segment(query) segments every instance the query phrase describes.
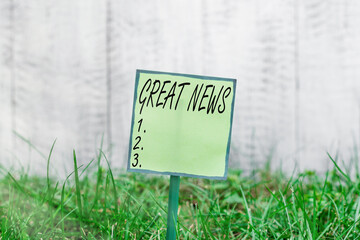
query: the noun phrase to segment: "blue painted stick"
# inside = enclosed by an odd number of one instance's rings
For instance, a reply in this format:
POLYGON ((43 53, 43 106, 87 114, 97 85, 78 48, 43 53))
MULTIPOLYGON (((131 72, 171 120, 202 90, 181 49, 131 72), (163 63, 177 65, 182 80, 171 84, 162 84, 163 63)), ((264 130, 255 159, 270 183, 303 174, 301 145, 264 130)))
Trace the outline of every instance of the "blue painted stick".
POLYGON ((180 177, 171 175, 170 178, 169 196, 168 205, 167 229, 166 240, 176 240, 176 234, 177 216, 179 197, 179 193, 180 177))

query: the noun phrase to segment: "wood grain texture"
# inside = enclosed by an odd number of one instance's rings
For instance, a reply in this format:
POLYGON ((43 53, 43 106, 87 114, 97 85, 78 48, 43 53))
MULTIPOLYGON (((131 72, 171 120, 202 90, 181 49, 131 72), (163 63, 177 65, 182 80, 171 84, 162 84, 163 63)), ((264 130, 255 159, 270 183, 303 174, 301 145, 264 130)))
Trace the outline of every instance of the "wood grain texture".
POLYGON ((11 1, 1 1, 0 4, 0 109, 1 113, 0 122, 0 164, 6 168, 9 168, 8 162, 12 159, 13 149, 13 140, 11 132, 12 126, 12 114, 11 101, 12 95, 11 91, 12 87, 11 82, 12 54, 12 27, 11 18, 12 10, 11 1))
POLYGON ((323 169, 331 165, 325 153, 327 151, 334 156, 338 154, 339 161, 349 161, 354 154, 353 148, 359 146, 359 98, 360 94, 359 67, 360 62, 359 53, 359 21, 360 5, 355 1, 324 1, 314 0, 302 3, 300 10, 300 71, 300 100, 301 158, 301 164, 303 168, 323 169))
MULTIPOLYGON (((46 156, 53 141, 57 139, 52 161, 52 165, 61 167, 55 169, 71 169, 71 154, 73 147, 77 150, 80 163, 85 163, 91 160, 106 128, 106 103, 105 58, 105 38, 103 34, 105 27, 105 18, 104 5, 95 2, 83 1, 64 1, 56 4, 46 1, 40 1, 36 4, 19 1, 15 1, 16 8, 15 15, 14 58, 16 97, 16 126, 15 131, 27 139, 46 156)), ((15 148, 22 150, 17 152, 19 158, 34 171, 43 170, 47 162, 18 137, 15 148)))
POLYGON ((12 129, 31 141, 46 156, 53 141, 57 137, 52 165, 57 166, 58 176, 71 169, 71 151, 75 147, 80 163, 90 162, 104 135, 106 151, 114 167, 126 167, 135 76, 136 69, 144 69, 236 78, 237 88, 230 161, 231 167, 250 170, 271 160, 272 166, 290 171, 294 168, 324 170, 330 163, 326 156, 327 151, 345 161, 349 161, 354 155, 354 148, 360 144, 360 27, 360 5, 357 1, 317 0, 301 1, 297 0, 217 1, 124 1, 99 1, 91 0, 69 1, 54 1, 38 0, 36 4, 15 0, 2 0, 0 4, 0 109, 7 117, 0 120, 0 157, 4 158, 4 149, 10 149, 24 166, 31 166, 32 172, 42 172, 46 163, 39 154, 18 137, 11 134, 12 129))

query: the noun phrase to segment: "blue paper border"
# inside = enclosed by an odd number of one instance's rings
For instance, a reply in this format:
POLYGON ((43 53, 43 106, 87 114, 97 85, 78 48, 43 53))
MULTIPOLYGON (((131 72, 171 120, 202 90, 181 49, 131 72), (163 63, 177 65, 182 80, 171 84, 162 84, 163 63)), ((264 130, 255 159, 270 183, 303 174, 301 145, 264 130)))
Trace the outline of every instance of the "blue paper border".
POLYGON ((236 86, 236 79, 228 78, 217 77, 205 76, 189 74, 173 73, 169 72, 163 72, 147 70, 137 69, 136 72, 136 76, 134 92, 133 107, 132 118, 130 132, 130 142, 128 154, 128 158, 127 171, 130 172, 135 172, 156 174, 169 175, 189 177, 202 178, 220 180, 226 180, 228 173, 228 165, 230 148, 232 128, 234 107, 235 102, 236 86), (131 159, 132 137, 134 124, 135 112, 135 107, 137 96, 137 90, 139 82, 140 73, 161 74, 167 75, 180 76, 194 78, 205 80, 228 81, 233 82, 233 96, 231 108, 230 121, 229 138, 228 136, 227 150, 225 158, 225 169, 224 176, 221 177, 217 176, 210 176, 190 174, 174 172, 163 172, 151 170, 141 169, 130 169, 131 159))

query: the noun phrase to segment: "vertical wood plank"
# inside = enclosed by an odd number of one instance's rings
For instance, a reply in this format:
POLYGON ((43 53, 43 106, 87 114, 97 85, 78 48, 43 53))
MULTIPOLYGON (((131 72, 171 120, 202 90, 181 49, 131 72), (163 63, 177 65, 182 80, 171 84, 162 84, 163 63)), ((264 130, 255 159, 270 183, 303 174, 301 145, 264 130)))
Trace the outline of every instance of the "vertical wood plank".
POLYGON ((294 53, 293 5, 289 2, 279 1, 258 1, 254 2, 238 1, 229 1, 225 3, 204 2, 204 60, 203 58, 205 72, 212 75, 225 75, 237 78, 238 82, 234 123, 232 137, 232 167, 239 167, 243 169, 251 169, 262 166, 267 159, 280 159, 281 165, 286 168, 294 166, 294 83, 293 79, 294 53))
POLYGON ((11 78, 12 56, 12 16, 13 10, 11 0, 7 1, 1 1, 0 4, 0 80, 0 107, 1 111, 0 124, 0 164, 7 169, 10 167, 8 163, 11 162, 13 152, 12 143, 13 145, 13 140, 11 131, 12 127, 11 95, 11 78))
MULTIPOLYGON (((40 1, 36 5, 16 0, 17 9, 15 19, 15 39, 16 97, 16 118, 17 132, 29 140, 46 156, 54 139, 58 138, 52 161, 53 166, 62 166, 70 170, 72 147, 77 150, 80 163, 89 162, 93 156, 98 145, 97 141, 105 131, 106 125, 106 98, 105 69, 105 39, 104 35, 105 27, 104 4, 86 1, 62 1, 55 4, 48 1, 40 1)), ((25 162, 35 167, 30 170, 44 175, 43 169, 47 162, 32 150, 26 151, 27 147, 26 143, 19 140, 16 147, 25 154, 18 156, 25 162)))
POLYGON ((339 153, 339 160, 349 163, 353 153, 352 149, 358 141, 359 137, 359 81, 359 70, 358 65, 360 61, 359 32, 359 22, 360 5, 354 1, 339 1, 335 0, 325 1, 314 0, 301 3, 301 9, 300 56, 300 70, 301 74, 300 93, 300 107, 301 143, 302 147, 301 156, 303 169, 325 169, 332 166, 326 154, 327 151, 334 156, 339 153))
POLYGON ((153 2, 143 1, 132 2, 126 1, 111 1, 113 15, 111 25, 112 32, 111 59, 112 101, 112 105, 113 141, 114 145, 113 152, 113 165, 118 166, 125 167, 127 159, 132 107, 133 95, 136 69, 147 69, 174 72, 186 72, 196 74, 202 74, 202 32, 201 3, 189 1, 166 2, 158 1, 153 2))

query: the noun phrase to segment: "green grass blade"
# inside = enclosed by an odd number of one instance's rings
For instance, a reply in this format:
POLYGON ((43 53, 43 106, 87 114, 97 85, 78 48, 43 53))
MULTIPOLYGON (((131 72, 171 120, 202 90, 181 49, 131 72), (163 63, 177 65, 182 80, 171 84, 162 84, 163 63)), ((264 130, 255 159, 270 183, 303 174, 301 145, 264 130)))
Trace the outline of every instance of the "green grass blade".
POLYGON ((99 190, 101 182, 102 175, 101 160, 102 156, 103 142, 104 135, 102 135, 101 143, 99 151, 97 158, 97 178, 96 183, 95 194, 93 202, 91 209, 91 210, 95 207, 99 197, 99 190))
POLYGON ((106 160, 108 166, 108 170, 111 178, 113 190, 113 195, 115 208, 115 212, 118 213, 118 196, 115 183, 114 177, 108 160, 105 154, 101 150, 102 155, 103 155, 105 160, 106 160))
POLYGON ((50 191, 50 178, 49 174, 50 170, 50 161, 51 157, 55 144, 57 140, 55 139, 51 147, 47 160, 47 183, 48 191, 50 191))
POLYGON ((344 176, 347 181, 347 183, 351 183, 351 180, 349 176, 342 171, 342 170, 338 165, 333 159, 329 153, 327 153, 328 156, 335 166, 340 173, 344 176))
POLYGON ((82 217, 82 213, 83 213, 82 209, 81 194, 80 190, 81 188, 79 178, 77 164, 77 162, 75 150, 73 150, 74 167, 75 175, 75 184, 76 188, 77 204, 79 211, 79 215, 81 219, 82 217))

